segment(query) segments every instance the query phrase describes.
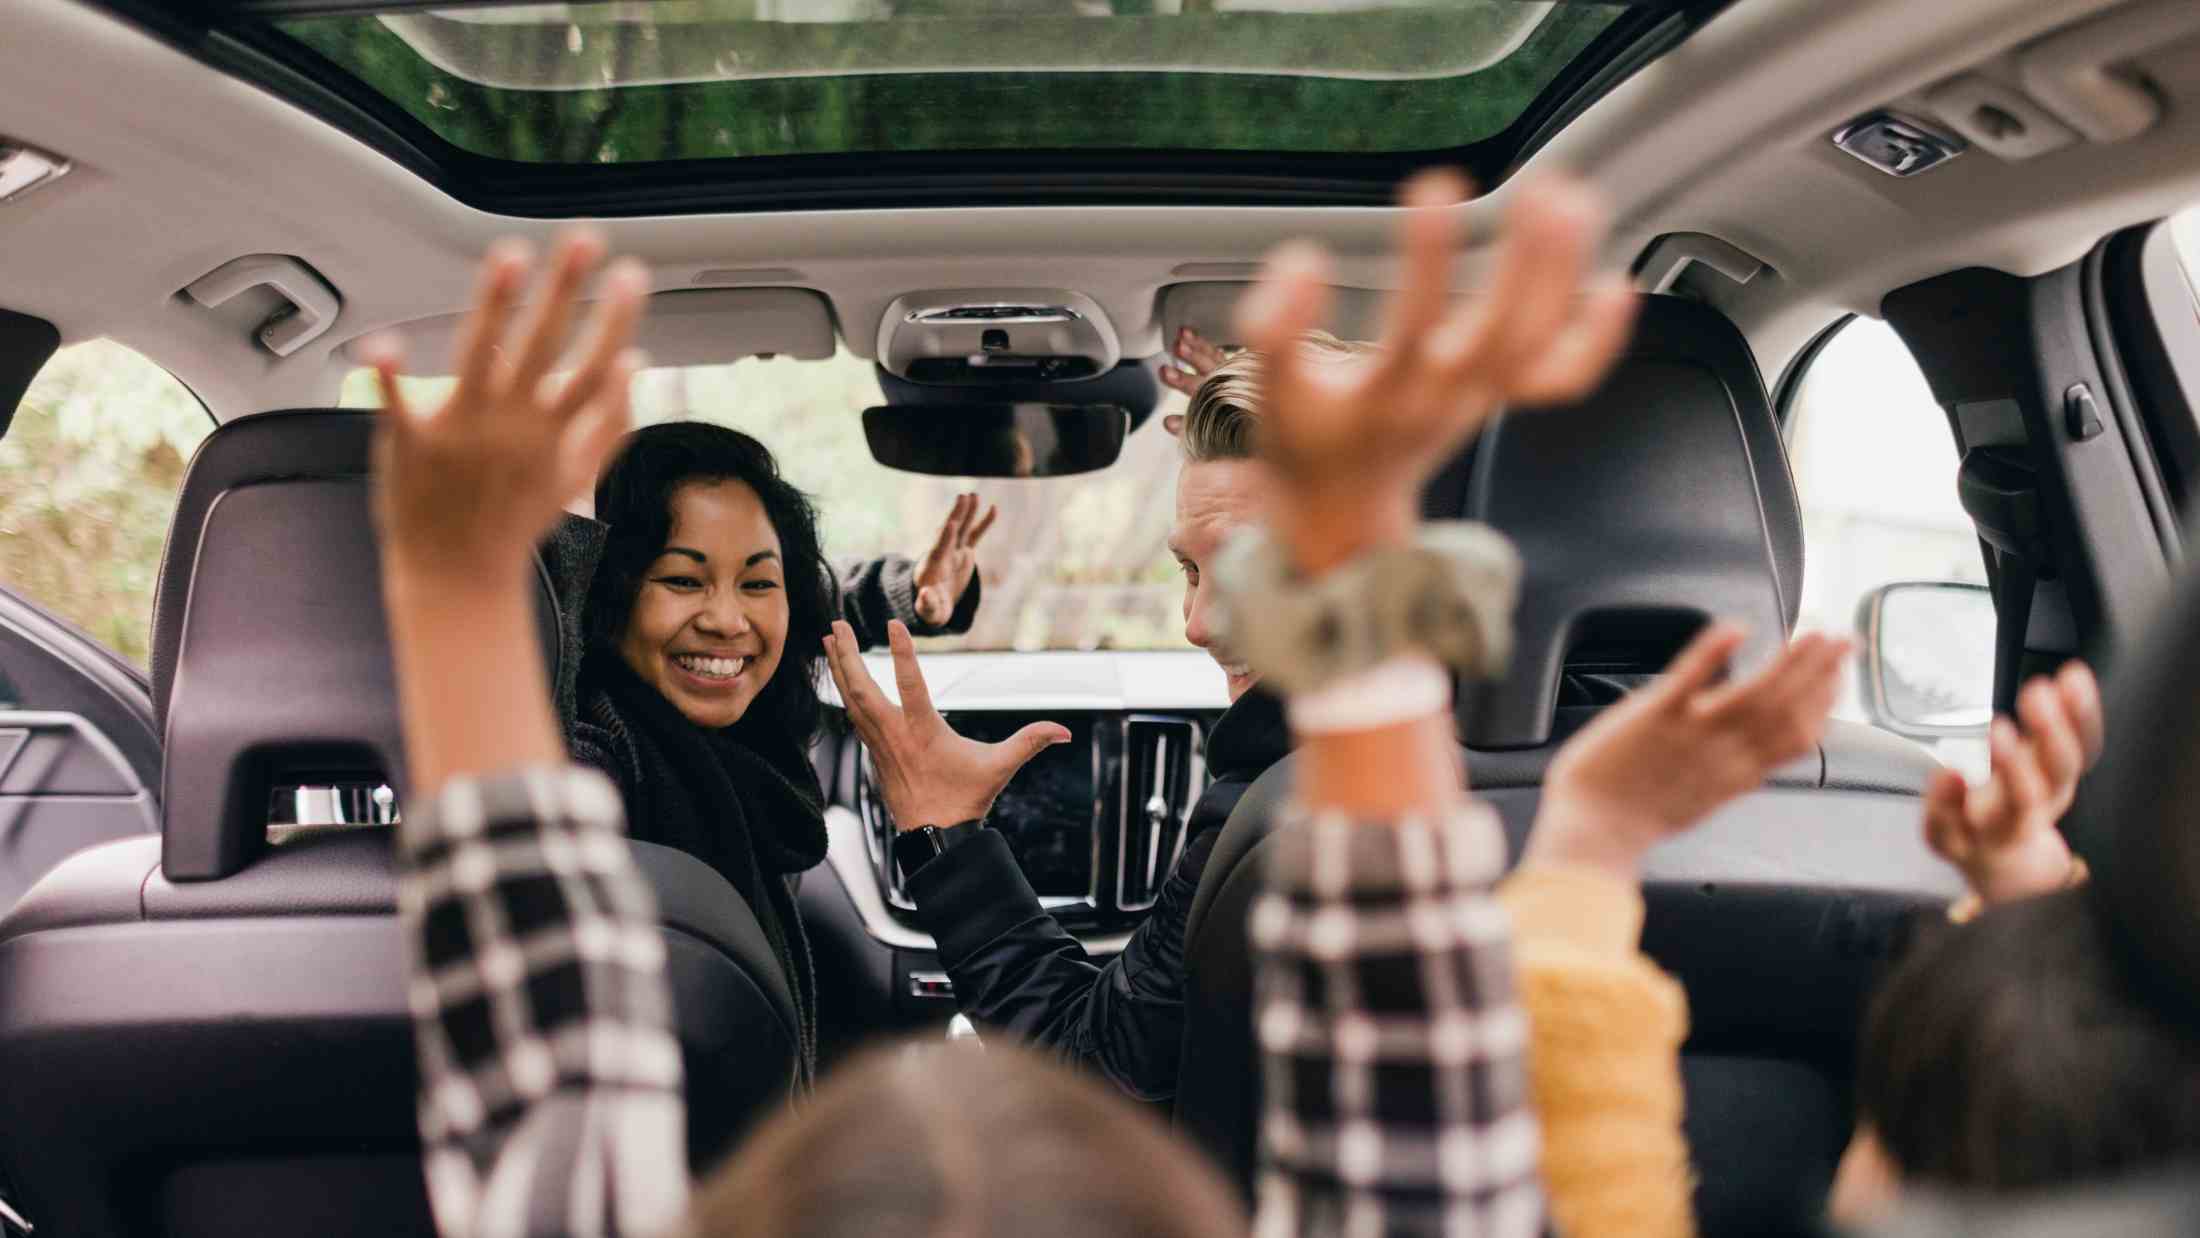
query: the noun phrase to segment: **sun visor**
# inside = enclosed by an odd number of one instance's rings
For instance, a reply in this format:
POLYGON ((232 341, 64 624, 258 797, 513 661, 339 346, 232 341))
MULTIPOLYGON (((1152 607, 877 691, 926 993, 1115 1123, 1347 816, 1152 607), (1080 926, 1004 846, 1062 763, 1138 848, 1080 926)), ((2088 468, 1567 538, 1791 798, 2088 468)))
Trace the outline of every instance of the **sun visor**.
MULTIPOLYGON (((1239 345, 1233 312, 1240 297, 1254 286, 1250 281, 1203 281, 1175 284, 1161 290, 1159 316, 1165 342, 1174 340, 1181 328, 1189 327, 1210 341, 1225 346, 1239 345)), ((1332 289, 1332 308, 1326 328, 1345 339, 1370 339, 1379 328, 1378 312, 1384 293, 1369 289, 1338 287, 1332 289)))
MULTIPOLYGON (((828 302, 822 295, 806 288, 689 290, 658 293, 650 298, 635 340, 656 366, 683 366, 721 363, 756 355, 783 355, 805 360, 829 359, 835 354, 836 336, 828 302)), ((452 314, 417 320, 394 327, 406 342, 408 371, 428 375, 451 373, 451 352, 463 315, 452 314)), ((346 345, 347 354, 357 361, 359 340, 346 345)))

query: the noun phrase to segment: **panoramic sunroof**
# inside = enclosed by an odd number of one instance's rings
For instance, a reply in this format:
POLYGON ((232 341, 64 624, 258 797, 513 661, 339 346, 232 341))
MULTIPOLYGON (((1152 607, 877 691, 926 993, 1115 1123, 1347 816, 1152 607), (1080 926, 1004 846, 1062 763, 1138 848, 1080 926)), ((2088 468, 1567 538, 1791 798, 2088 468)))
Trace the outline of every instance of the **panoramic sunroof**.
POLYGON ((293 16, 272 23, 457 147, 477 156, 535 164, 628 164, 791 155, 1020 150, 1249 151, 1358 154, 1463 147, 1501 134, 1628 8, 1622 4, 1513 0, 620 0, 608 3, 531 4, 293 16))
POLYGON ((502 213, 543 216, 1052 203, 1362 205, 1388 202, 1402 176, 1441 162, 1494 186, 1579 111, 1719 12, 1733 0, 592 0, 574 3, 440 0, 87 0, 111 8, 215 68, 252 82, 340 127, 467 204, 502 213))

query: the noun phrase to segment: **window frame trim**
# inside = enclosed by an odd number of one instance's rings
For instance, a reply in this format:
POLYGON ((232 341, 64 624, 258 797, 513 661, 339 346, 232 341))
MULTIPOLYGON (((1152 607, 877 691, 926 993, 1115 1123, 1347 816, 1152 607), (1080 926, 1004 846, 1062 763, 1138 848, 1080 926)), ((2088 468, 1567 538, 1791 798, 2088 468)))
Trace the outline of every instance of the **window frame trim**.
POLYGON ((2176 241, 2172 216, 2125 229, 2107 239, 2096 251, 2107 341, 2113 345, 2135 415, 2131 420, 2149 452, 2177 525, 2200 504, 2200 287, 2176 241), (2185 314, 2166 315, 2162 302, 2173 282, 2185 314))
POLYGON ((1862 316, 1852 311, 1844 313, 1817 331, 1785 366, 1773 389, 1772 409, 1784 448, 1792 446, 1792 405, 1810 370, 1838 335, 1862 316))

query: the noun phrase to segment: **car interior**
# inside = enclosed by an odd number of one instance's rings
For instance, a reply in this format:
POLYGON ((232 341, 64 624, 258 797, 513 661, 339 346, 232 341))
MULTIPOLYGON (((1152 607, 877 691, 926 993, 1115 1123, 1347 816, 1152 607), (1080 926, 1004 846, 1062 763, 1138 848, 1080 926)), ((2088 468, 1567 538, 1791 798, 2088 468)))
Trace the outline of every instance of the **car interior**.
MULTIPOLYGON (((1719 616, 1745 624, 1751 664, 1796 632, 1813 563, 1792 452, 1797 393, 1849 323, 1883 320, 1916 362, 1957 465, 1936 484, 1960 503, 1992 625, 1975 630, 1980 704, 2007 711, 2024 677, 2080 654, 2109 669, 2169 594, 2200 462, 2200 303, 2170 220, 2200 200, 2200 8, 2185 0, 1489 0, 1477 3, 747 3, 718 6, 295 0, 14 0, 0 21, 0 454, 18 403, 59 349, 108 338, 172 374, 212 421, 169 497, 142 667, 11 579, 0 593, 0 1234, 427 1233, 390 835, 404 773, 367 487, 374 417, 350 398, 364 338, 396 331, 416 375, 439 376, 485 246, 586 221, 651 272, 642 342, 674 412, 711 398, 766 440, 845 443, 846 477, 808 481, 824 508, 875 500, 846 540, 907 548, 947 477, 996 493, 1023 554, 986 561, 986 598, 1046 601, 923 651, 935 699, 963 733, 997 739, 1044 718, 1076 736, 1023 770, 994 813, 1038 894, 1096 956, 1117 951, 1154 903, 1207 777, 1199 746, 1227 703, 1221 671, 1182 641, 1177 586, 1143 577, 1169 521, 1174 463, 1158 370, 1181 329, 1235 346, 1232 308, 1276 243, 1313 236, 1335 252, 1336 331, 1364 335, 1398 272, 1386 257, 1397 181, 1431 163, 1465 168, 1482 190, 1461 212, 1486 240, 1524 177, 1551 166, 1584 172, 1612 204, 1608 264, 1631 271, 1643 298, 1633 342, 1601 388, 1569 409, 1510 409, 1429 485, 1425 515, 1490 523, 1527 563, 1509 672, 1459 695, 1469 779, 1498 808, 1517 858, 1555 747, 1719 616), (1227 22, 1405 22, 1418 58, 1369 68, 1352 38, 1230 41, 1227 22), (1044 573, 1078 571, 1055 522, 1103 499, 1123 582, 1070 596, 1044 573), (1132 121, 1190 97, 1253 111, 1157 140, 1132 121), (791 373, 835 375, 757 430, 741 410, 791 373), (680 112, 724 97, 749 119, 717 129, 680 112), (875 30, 931 22, 937 39, 865 42, 875 30), (1170 38, 1188 67, 1138 73, 1170 38), (835 137, 818 116, 851 106, 862 123, 835 137), (708 385, 733 362, 749 387, 708 385)), ((1688 990, 1687 1127, 1704 1234, 1799 1233, 1816 1224, 1851 1123, 1850 1080, 1865 1001, 1914 921, 1962 892, 1915 825, 1937 737, 1979 733, 1981 718, 1902 725, 1891 593, 1857 613, 1864 717, 1648 863, 1644 949, 1688 990)), ((820 986, 822 1070, 881 1035, 973 1036, 889 858, 892 829, 855 738, 830 729, 814 753, 828 796, 829 857, 799 888, 820 986)), ((750 909, 700 860, 636 841, 663 918, 700 1169, 790 1100, 796 1033, 788 986, 750 909)), ((1247 921, 1289 759, 1254 784, 1224 827, 1191 912, 1183 1085, 1161 1114, 1250 1191, 1259 1101, 1247 921)), ((553 673, 564 619, 546 568, 538 613, 553 673)), ((1475 250, 1455 280, 1466 296, 1489 274, 1475 250)))

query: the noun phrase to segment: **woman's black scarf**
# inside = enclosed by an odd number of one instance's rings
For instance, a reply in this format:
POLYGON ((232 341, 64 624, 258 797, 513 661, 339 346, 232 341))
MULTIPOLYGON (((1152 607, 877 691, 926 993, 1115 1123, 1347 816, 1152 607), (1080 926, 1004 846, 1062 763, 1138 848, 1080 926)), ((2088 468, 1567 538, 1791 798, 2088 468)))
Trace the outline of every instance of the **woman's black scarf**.
POLYGON ((580 722, 607 731, 624 770, 614 771, 625 797, 630 837, 688 852, 712 866, 747 901, 787 974, 795 1002, 803 1084, 814 1078, 816 1045, 815 975, 789 877, 821 864, 827 848, 821 789, 804 744, 765 718, 748 718, 715 732, 696 726, 635 672, 616 651, 592 644, 582 660, 578 689, 580 722))

